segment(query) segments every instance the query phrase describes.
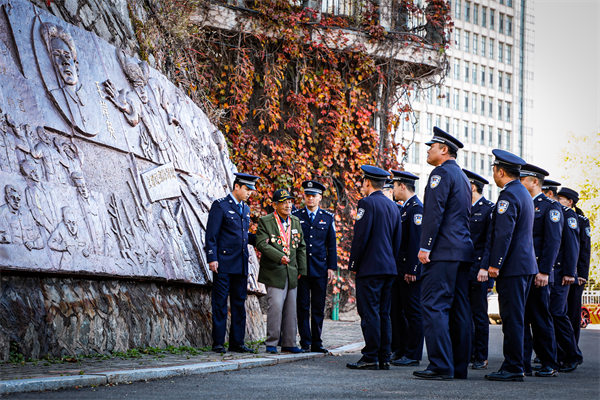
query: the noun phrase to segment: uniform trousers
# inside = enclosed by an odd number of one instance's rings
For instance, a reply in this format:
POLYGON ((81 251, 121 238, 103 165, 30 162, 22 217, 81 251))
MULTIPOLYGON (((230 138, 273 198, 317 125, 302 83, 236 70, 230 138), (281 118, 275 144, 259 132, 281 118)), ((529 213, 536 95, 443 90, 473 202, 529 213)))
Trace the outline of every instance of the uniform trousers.
POLYGON ((472 341, 473 357, 475 361, 484 361, 488 359, 489 329, 488 304, 487 298, 488 282, 469 281, 469 298, 470 302, 472 319, 474 328, 472 331, 473 335, 472 341))
POLYGON ((504 361, 500 369, 513 373, 524 373, 524 327, 525 307, 527 298, 534 275, 522 275, 518 276, 501 277, 496 280, 496 288, 498 295, 500 314, 502 321, 502 330, 504 335, 503 346, 504 361))
POLYGON ((392 353, 396 354, 396 358, 402 357, 406 351, 407 339, 409 334, 408 327, 408 323, 402 306, 401 283, 403 280, 403 276, 397 275, 394 280, 391 291, 391 300, 390 315, 392 331, 391 347, 392 353))
POLYGON ((286 283, 284 289, 268 286, 266 286, 267 293, 266 297, 267 301, 267 338, 265 342, 265 346, 277 346, 281 338, 281 345, 284 347, 296 347, 297 324, 296 313, 296 304, 297 288, 289 289, 289 282, 286 277, 286 283))
POLYGON ((391 350, 391 323, 390 319, 391 289, 395 276, 391 275, 376 275, 356 278, 356 292, 357 308, 361 321, 361 327, 366 346, 361 351, 363 355, 362 359, 366 362, 389 362, 391 350))
POLYGON ((298 328, 300 336, 300 343, 302 347, 313 346, 322 346, 322 341, 321 337, 323 325, 325 304, 327 291, 327 284, 328 280, 327 276, 321 277, 315 277, 301 276, 298 283, 297 302, 297 306, 298 328))
POLYGON ((213 345, 223 345, 225 341, 225 336, 227 325, 227 299, 228 295, 230 299, 231 315, 231 320, 229 336, 229 347, 235 347, 244 345, 246 319, 245 302, 247 294, 247 276, 242 274, 231 274, 220 272, 213 274, 212 303, 212 316, 213 328, 212 333, 213 345))
POLYGON ((531 372, 532 368, 531 364, 532 352, 535 349, 536 356, 540 359, 542 366, 547 366, 558 370, 557 355, 557 348, 555 338, 553 318, 550 313, 550 284, 539 288, 532 284, 526 302, 524 332, 524 368, 525 372, 531 372))
POLYGON ((579 342, 581 326, 581 318, 582 296, 585 289, 585 285, 574 284, 570 286, 568 296, 568 317, 573 329, 576 342, 578 344, 579 342))
POLYGON ((418 280, 414 282, 408 283, 402 277, 398 276, 395 281, 392 297, 392 348, 397 358, 404 356, 413 360, 421 360, 422 356, 424 339, 421 306, 421 291, 422 281, 418 280), (397 336, 395 331, 399 331, 397 336))
POLYGON ((575 337, 572 325, 567 314, 567 302, 569 289, 571 285, 561 285, 559 281, 554 283, 551 288, 550 307, 550 311, 553 318, 554 324, 557 347, 558 362, 563 363, 570 363, 582 361, 583 359, 582 355, 578 348, 575 337))
POLYGON ((422 266, 422 273, 421 302, 424 332, 428 355, 430 363, 427 369, 444 375, 452 375, 457 379, 466 379, 470 357, 471 337, 471 314, 468 294, 469 290, 468 275, 471 263, 456 261, 434 261, 422 266))

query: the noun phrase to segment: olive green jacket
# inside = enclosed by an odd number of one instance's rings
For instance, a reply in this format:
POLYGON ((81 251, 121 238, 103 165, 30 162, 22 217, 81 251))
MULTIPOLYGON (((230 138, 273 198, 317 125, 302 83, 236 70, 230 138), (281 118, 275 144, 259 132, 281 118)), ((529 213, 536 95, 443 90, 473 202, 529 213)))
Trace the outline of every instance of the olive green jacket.
POLYGON ((288 287, 290 289, 296 288, 298 284, 298 275, 307 275, 306 256, 306 247, 301 226, 300 221, 296 216, 290 215, 291 223, 291 231, 290 262, 286 265, 281 265, 281 259, 286 255, 283 250, 283 246, 277 221, 273 213, 263 217, 259 221, 256 236, 256 247, 261 254, 259 275, 258 281, 268 286, 284 289, 287 277, 289 282, 288 287))

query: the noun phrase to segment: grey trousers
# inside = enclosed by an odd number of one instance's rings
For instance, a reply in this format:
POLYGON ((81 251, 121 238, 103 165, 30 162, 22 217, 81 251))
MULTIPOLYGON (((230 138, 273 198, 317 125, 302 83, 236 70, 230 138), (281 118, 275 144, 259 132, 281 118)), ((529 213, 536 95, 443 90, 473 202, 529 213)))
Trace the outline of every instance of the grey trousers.
POLYGON ((289 289, 287 278, 284 289, 266 286, 267 294, 267 333, 266 346, 277 346, 281 335, 282 339, 281 343, 283 347, 296 347, 297 321, 297 313, 296 306, 297 288, 289 289))

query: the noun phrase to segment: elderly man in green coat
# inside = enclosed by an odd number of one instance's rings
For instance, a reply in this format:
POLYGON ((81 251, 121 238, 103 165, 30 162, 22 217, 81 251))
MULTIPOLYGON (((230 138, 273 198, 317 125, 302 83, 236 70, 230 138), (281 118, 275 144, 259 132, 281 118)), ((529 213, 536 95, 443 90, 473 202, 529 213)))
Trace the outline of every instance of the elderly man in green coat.
POLYGON ((260 269, 258 281, 266 285, 268 306, 267 315, 267 336, 266 345, 268 353, 277 353, 277 345, 281 336, 282 352, 299 353, 303 351, 296 346, 297 323, 296 314, 296 301, 298 280, 301 275, 306 275, 306 247, 299 219, 291 214, 294 197, 285 188, 275 191, 272 201, 275 211, 259 220, 256 238, 256 248, 261 252, 260 269))

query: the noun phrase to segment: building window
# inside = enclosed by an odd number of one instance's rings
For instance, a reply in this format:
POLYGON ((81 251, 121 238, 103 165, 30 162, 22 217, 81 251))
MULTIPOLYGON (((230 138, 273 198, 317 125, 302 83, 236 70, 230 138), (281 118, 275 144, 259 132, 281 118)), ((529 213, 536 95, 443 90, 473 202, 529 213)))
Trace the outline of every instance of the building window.
POLYGON ((441 106, 441 100, 442 94, 440 86, 436 87, 436 105, 441 106))
POLYGON ((472 106, 471 104, 472 109, 472 113, 475 114, 477 113, 477 95, 478 94, 474 93, 472 95, 472 106))
POLYGON ((466 121, 463 122, 464 141, 468 141, 469 139, 469 129, 468 124, 470 124, 466 121))
POLYGON ((482 27, 486 27, 487 21, 487 9, 486 7, 482 7, 482 27))
POLYGON ((513 24, 513 18, 509 16, 507 16, 506 19, 506 33, 508 36, 512 36, 513 24))
POLYGON ((471 167, 473 171, 476 171, 477 164, 476 159, 477 154, 473 152, 471 155, 471 167))
MULTIPOLYGON (((491 147, 493 146, 493 128, 490 126, 488 126, 488 146, 491 147)), ((491 160, 491 155, 490 158, 491 160)))
POLYGON ((481 41, 481 56, 484 57, 486 56, 486 48, 487 50, 486 43, 486 37, 482 36, 481 41))
POLYGON ((508 45, 506 45, 506 64, 511 65, 512 63, 512 46, 508 45))
POLYGON ((504 44, 499 42, 498 47, 498 61, 501 63, 505 62, 504 61, 504 44))
POLYGON ((505 105, 505 117, 507 122, 510 122, 511 120, 511 105, 512 107, 511 103, 506 102, 505 105))
POLYGON ((503 34, 504 32, 504 14, 500 13, 499 16, 499 24, 498 22, 499 29, 499 33, 503 34))
POLYGON ((485 116, 485 96, 482 95, 481 97, 480 104, 480 114, 483 116, 485 116))
POLYGON ((455 110, 459 110, 459 108, 460 90, 456 89, 454 89, 453 107, 455 110))
POLYGON ((411 153, 411 162, 414 164, 419 164, 420 160, 420 144, 414 141, 413 146, 411 153))
POLYGON ((511 93, 512 80, 512 76, 510 74, 506 74, 506 81, 505 90, 507 93, 511 93))
POLYGON ((505 131, 505 133, 506 145, 505 143, 506 149, 507 151, 511 151, 511 132, 509 131, 505 131))
POLYGON ((459 128, 459 124, 457 119, 454 119, 453 122, 453 129, 451 134, 458 138, 459 138, 459 133, 460 135, 459 128))
POLYGON ((435 120, 436 118, 436 122, 435 126, 439 127, 443 126, 441 124, 441 115, 436 115, 435 120))
POLYGON ((499 0, 500 4, 503 5, 504 5, 504 0, 499 0))
POLYGON ((490 59, 494 59, 494 51, 495 41, 492 39, 490 39, 489 42, 489 57, 490 59))
POLYGON ((485 130, 483 125, 481 125, 480 130, 480 144, 483 145, 485 144, 485 130))
POLYGON ((433 128, 432 121, 433 123, 433 117, 431 113, 427 113, 427 126, 426 124, 427 129, 427 133, 432 132, 433 128))
POLYGON ((450 99, 451 97, 450 92, 450 88, 446 87, 445 89, 445 93, 446 107, 450 108, 450 99))
POLYGON ((464 92, 464 110, 465 112, 469 112, 469 92, 464 92))
POLYGON ((485 155, 481 154, 480 155, 480 174, 482 174, 482 176, 485 172, 485 155))
POLYGON ((513 7, 513 0, 507 0, 507 2, 506 2, 508 7, 513 7))
POLYGON ((464 162, 464 166, 467 170, 469 168, 468 163, 469 158, 469 154, 466 150, 464 153, 464 157, 463 164, 464 162))
POLYGON ((473 23, 476 25, 480 24, 479 23, 479 6, 478 4, 474 4, 473 7, 473 23))
POLYGON ((473 54, 477 55, 478 53, 478 48, 479 36, 476 34, 474 34, 473 37, 473 54))
POLYGON ((503 73, 499 71, 498 74, 498 89, 499 91, 503 91, 503 73))
POLYGON ((477 84, 477 64, 473 64, 472 73, 471 72, 472 78, 472 82, 473 84, 477 84))
POLYGON ((490 29, 494 30, 495 28, 495 10, 490 10, 490 20, 489 25, 490 29))
POLYGON ((427 103, 429 104, 433 104, 433 88, 431 87, 427 89, 427 103))
POLYGON ((466 31, 465 30, 464 37, 464 51, 469 52, 470 50, 470 33, 466 31))
POLYGON ((450 118, 448 117, 444 117, 445 129, 446 132, 450 132, 450 118))
POLYGON ((456 29, 455 34, 455 45, 456 49, 460 50, 460 41, 461 33, 460 29, 456 29))
POLYGON ((489 68, 489 79, 488 83, 490 88, 493 88, 494 86, 494 70, 491 68, 489 68))
POLYGON ((410 121, 407 121, 406 118, 402 118, 402 130, 405 131, 409 131, 409 125, 410 121))
POLYGON ((497 146, 498 148, 502 148, 502 130, 500 129, 498 129, 497 134, 497 141, 498 139, 497 146))
POLYGON ((474 123, 472 123, 471 130, 471 142, 473 143, 477 143, 477 125, 474 123))
POLYGON ((488 106, 488 115, 491 119, 493 116, 493 98, 490 97, 489 99, 488 106))
POLYGON ((456 19, 460 19, 461 17, 461 2, 460 0, 456 0, 455 3, 455 17, 456 19))
POLYGON ((420 127, 420 121, 421 117, 420 116, 420 112, 416 111, 418 112, 415 112, 415 132, 421 132, 420 127))
POLYGON ((457 59, 455 59, 454 62, 454 78, 455 80, 459 80, 460 78, 460 61, 457 59))
POLYGON ((469 82, 469 64, 470 63, 466 62, 464 64, 464 80, 465 82, 469 82))
POLYGON ((470 22, 471 4, 472 3, 468 2, 469 1, 465 2, 464 14, 465 20, 466 22, 470 22))
POLYGON ((481 66, 481 85, 484 86, 485 86, 486 82, 486 70, 485 66, 481 66))
POLYGON ((498 99, 497 105, 498 109, 497 118, 500 120, 502 120, 503 106, 503 102, 499 100, 498 99))

